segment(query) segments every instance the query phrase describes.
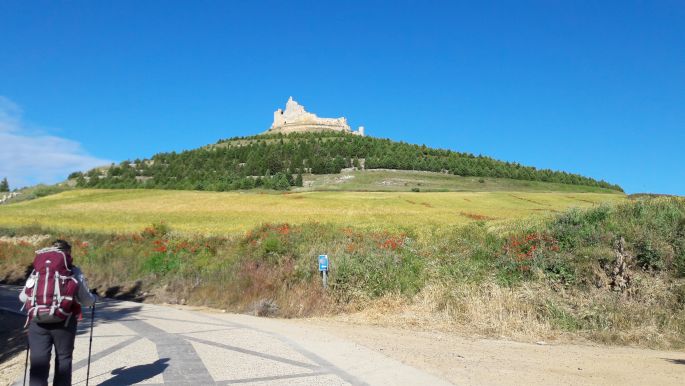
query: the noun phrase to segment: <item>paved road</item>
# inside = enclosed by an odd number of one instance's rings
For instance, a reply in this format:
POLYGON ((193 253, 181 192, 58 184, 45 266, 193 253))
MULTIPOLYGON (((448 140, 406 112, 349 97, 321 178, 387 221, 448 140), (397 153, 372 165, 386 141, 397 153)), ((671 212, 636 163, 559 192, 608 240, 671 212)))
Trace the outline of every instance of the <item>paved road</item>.
MULTIPOLYGON (((231 384, 264 385, 445 385, 450 383, 358 345, 310 328, 303 327, 296 322, 239 315, 180 310, 170 307, 119 301, 105 300, 97 305, 89 383, 93 385, 127 385, 136 384, 159 385, 227 385, 231 384)), ((84 320, 79 325, 74 356, 74 385, 85 385, 87 363, 89 320, 84 320)), ((18 309, 17 289, 0 285, 0 307, 18 309)), ((22 385, 20 379, 14 385, 22 385)))
POLYGON ((12 312, 18 312, 21 305, 18 298, 20 287, 14 286, 0 285, 0 309, 6 310, 12 312))

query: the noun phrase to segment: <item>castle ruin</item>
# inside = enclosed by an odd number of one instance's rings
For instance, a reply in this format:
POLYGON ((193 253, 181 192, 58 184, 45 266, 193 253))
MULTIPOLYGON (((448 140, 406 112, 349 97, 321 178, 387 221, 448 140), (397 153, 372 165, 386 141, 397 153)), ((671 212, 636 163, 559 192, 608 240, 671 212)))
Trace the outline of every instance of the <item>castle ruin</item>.
POLYGON ((364 127, 360 126, 357 131, 352 131, 345 118, 318 118, 315 114, 307 112, 304 107, 295 101, 290 97, 287 102, 285 110, 277 109, 274 113, 274 122, 265 134, 283 133, 286 134, 297 132, 326 131, 335 131, 348 133, 356 135, 364 136, 364 127))

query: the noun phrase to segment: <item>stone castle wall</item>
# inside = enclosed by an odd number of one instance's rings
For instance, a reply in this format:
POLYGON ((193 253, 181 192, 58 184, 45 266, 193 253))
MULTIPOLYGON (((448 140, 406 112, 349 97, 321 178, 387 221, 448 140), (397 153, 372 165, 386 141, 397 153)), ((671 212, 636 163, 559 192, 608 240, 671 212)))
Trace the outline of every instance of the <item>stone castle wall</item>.
POLYGON ((357 132, 352 131, 345 118, 318 118, 315 114, 307 112, 302 105, 299 104, 290 97, 286 105, 286 110, 277 109, 274 113, 274 120, 271 127, 266 133, 283 133, 285 134, 297 132, 310 132, 333 131, 345 132, 360 135, 364 135, 363 127, 357 132))

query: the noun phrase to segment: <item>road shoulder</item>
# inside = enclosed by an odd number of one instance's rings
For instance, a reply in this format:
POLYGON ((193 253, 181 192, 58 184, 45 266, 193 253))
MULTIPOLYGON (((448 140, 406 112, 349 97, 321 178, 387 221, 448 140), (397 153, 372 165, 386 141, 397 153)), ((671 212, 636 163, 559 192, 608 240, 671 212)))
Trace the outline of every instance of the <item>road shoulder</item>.
POLYGON ((24 356, 26 345, 24 328, 23 328, 26 318, 18 313, 11 312, 4 309, 0 309, 0 326, 3 326, 0 330, 0 347, 2 347, 0 354, 0 385, 9 385, 16 379, 22 376, 24 360, 24 356))
POLYGON ((685 352, 664 351, 636 348, 578 344, 521 343, 504 340, 470 338, 451 333, 372 326, 328 319, 310 319, 297 322, 332 334, 343 340, 353 342, 403 363, 459 385, 512 385, 516 384, 543 385, 554 384, 619 385, 682 385, 685 378, 685 352))

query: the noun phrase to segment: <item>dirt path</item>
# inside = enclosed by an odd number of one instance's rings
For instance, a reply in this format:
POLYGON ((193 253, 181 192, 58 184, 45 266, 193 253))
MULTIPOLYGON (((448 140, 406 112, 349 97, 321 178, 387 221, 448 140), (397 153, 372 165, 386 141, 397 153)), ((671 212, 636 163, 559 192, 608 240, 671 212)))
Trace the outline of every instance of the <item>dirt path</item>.
POLYGON ((406 364, 436 375, 458 385, 685 385, 685 352, 664 351, 619 347, 559 344, 532 344, 498 340, 472 339, 441 332, 427 332, 359 325, 327 320, 312 320, 304 322, 347 340, 352 341, 406 364))

